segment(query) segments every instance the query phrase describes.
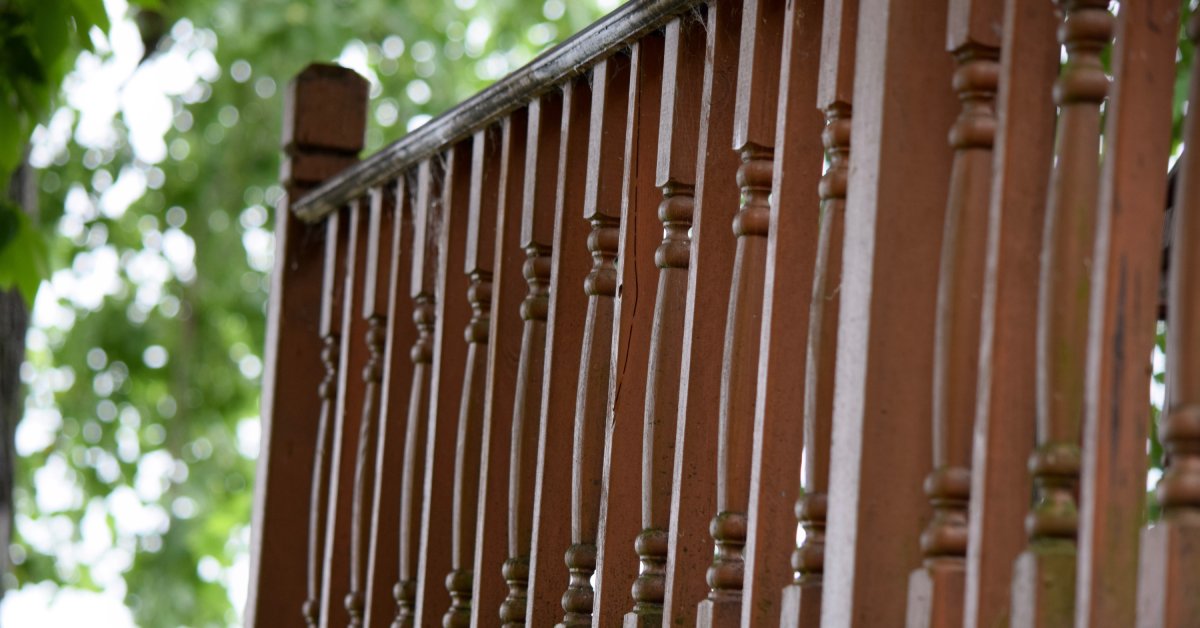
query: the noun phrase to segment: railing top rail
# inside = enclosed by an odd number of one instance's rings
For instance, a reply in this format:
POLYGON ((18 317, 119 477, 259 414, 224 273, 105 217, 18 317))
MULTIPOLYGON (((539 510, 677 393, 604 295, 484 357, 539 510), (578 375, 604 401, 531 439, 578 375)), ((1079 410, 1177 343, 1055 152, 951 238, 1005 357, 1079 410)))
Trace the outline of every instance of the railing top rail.
POLYGON ((597 61, 614 54, 645 34, 663 26, 669 19, 699 4, 702 0, 631 0, 606 16, 537 57, 527 64, 352 167, 348 168, 291 204, 291 210, 298 218, 310 222, 315 221, 358 196, 368 189, 396 176, 402 169, 489 124, 544 92, 587 70, 597 61))

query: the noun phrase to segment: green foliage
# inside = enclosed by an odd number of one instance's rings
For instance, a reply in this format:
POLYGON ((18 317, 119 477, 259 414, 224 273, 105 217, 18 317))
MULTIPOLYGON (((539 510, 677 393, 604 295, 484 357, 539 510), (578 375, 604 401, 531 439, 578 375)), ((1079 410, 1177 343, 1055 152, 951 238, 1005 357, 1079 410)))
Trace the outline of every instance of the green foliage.
MULTIPOLYGON (((131 25, 146 48, 132 78, 122 76, 124 99, 105 124, 113 133, 103 142, 87 136, 89 103, 66 98, 46 127, 67 124, 58 150, 39 155, 42 224, 58 231, 47 251, 58 269, 40 298, 29 348, 27 417, 18 472, 15 586, 45 581, 87 589, 110 585, 115 567, 137 622, 147 626, 223 626, 236 621, 228 590, 238 584, 233 566, 245 559, 254 472, 256 431, 273 213, 283 193, 277 185, 283 86, 309 62, 358 58, 372 75, 368 151, 401 136, 408 121, 442 111, 601 15, 591 2, 513 0, 399 3, 383 0, 302 2, 282 0, 166 0, 137 2, 125 15, 114 15, 110 38, 96 36, 95 51, 82 54, 78 68, 118 68, 131 25), (158 156, 137 137, 153 108, 137 109, 164 96, 135 91, 138 73, 172 79, 189 67, 196 82, 165 93, 170 113, 158 156), (34 477, 48 469, 61 476, 70 498, 51 500, 34 477), (98 528, 108 549, 88 558, 79 548, 94 543, 98 528), (136 192, 122 203, 115 189, 136 192), (96 298, 80 297, 82 283, 96 298)), ((45 108, 29 120, 47 121, 45 108)), ((68 77, 68 96, 80 81, 68 77)))

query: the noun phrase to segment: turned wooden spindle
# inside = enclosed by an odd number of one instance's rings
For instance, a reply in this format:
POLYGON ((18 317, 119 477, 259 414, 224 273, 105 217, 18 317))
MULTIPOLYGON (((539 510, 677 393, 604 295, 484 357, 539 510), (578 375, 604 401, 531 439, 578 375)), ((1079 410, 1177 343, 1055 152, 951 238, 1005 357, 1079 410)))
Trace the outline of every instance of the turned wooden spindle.
POLYGON ((934 514, 920 539, 924 562, 910 577, 908 620, 909 628, 959 625, 962 621, 971 461, 983 280, 987 233, 993 145, 996 123, 994 103, 998 80, 1000 7, 999 3, 956 0, 950 3, 948 45, 956 63, 952 84, 962 108, 948 135, 954 154, 943 232, 935 335, 932 409, 933 467, 924 484, 934 514))
POLYGON ((558 163, 563 111, 562 92, 555 91, 541 96, 529 104, 526 134, 523 185, 524 199, 518 246, 525 254, 520 270, 526 285, 525 295, 519 306, 521 325, 520 355, 517 370, 509 436, 507 551, 501 574, 509 589, 498 612, 504 626, 524 626, 527 617, 530 552, 532 538, 540 411, 545 363, 546 327, 549 308, 554 216, 558 186, 558 163))
POLYGON ((561 504, 569 500, 572 490, 570 473, 574 423, 561 417, 572 417, 575 409, 579 367, 588 297, 581 288, 591 268, 591 256, 584 254, 591 229, 588 222, 580 219, 578 209, 584 206, 586 182, 590 177, 588 162, 592 92, 587 75, 564 84, 555 192, 552 249, 559 252, 551 257, 544 366, 541 378, 542 393, 537 417, 538 431, 527 597, 526 622, 531 625, 550 625, 562 616, 560 593, 567 588, 568 574, 562 567, 562 558, 573 540, 572 526, 564 525, 561 504))
MULTIPOLYGON (((465 258, 465 273, 469 281, 466 294, 471 313, 464 334, 467 345, 466 361, 462 379, 456 438, 453 489, 452 571, 444 579, 452 602, 441 623, 447 628, 470 626, 479 488, 479 470, 486 377, 486 369, 493 288, 492 281, 497 235, 497 213, 491 203, 485 203, 483 197, 494 194, 493 188, 485 187, 484 171, 487 160, 485 130, 476 133, 471 145, 471 158, 465 258)), ((464 154, 455 159, 466 159, 464 154)))
POLYGON ((1029 463, 1035 489, 1035 502, 1026 522, 1028 545, 1015 567, 1013 598, 1013 625, 1054 626, 1072 623, 1074 614, 1075 546, 1078 516, 1076 499, 1080 466, 1080 428, 1083 412, 1085 353, 1089 308, 1088 291, 1099 178, 1100 109, 1109 86, 1100 55, 1112 38, 1112 22, 1107 0, 1066 0, 1059 3, 1064 18, 1058 32, 1060 42, 1067 50, 1067 60, 1055 85, 1054 96, 1060 108, 1055 165, 1051 176, 1043 243, 1038 320, 1037 448, 1029 463))
POLYGON ((632 587, 633 608, 625 617, 625 626, 661 626, 664 595, 671 497, 674 490, 673 475, 678 398, 684 327, 683 323, 688 277, 697 142, 700 114, 699 93, 703 82, 705 33, 702 24, 687 18, 676 18, 666 27, 656 182, 663 196, 657 211, 664 235, 655 253, 655 263, 659 270, 648 361, 642 445, 641 528, 633 547, 640 561, 639 573, 632 587))
POLYGON ((728 149, 727 139, 732 136, 738 74, 742 5, 738 2, 720 2, 709 6, 705 16, 705 65, 700 103, 695 190, 692 209, 687 293, 685 297, 673 479, 676 488, 671 495, 663 613, 663 625, 694 625, 698 600, 707 594, 706 568, 712 561, 708 548, 711 542, 708 527, 715 504, 717 442, 713 436, 719 424, 721 361, 712 358, 712 341, 724 334, 725 312, 711 306, 727 299, 737 245, 727 233, 738 204, 739 189, 728 181, 740 162, 738 154, 728 149))
MULTIPOLYGON (((1139 591, 1139 628, 1187 626, 1200 616, 1200 598, 1194 594, 1200 584, 1200 453, 1200 351, 1200 284, 1200 184, 1200 160, 1194 150, 1184 150, 1177 167, 1168 276, 1166 354, 1168 362, 1166 407, 1158 430, 1165 454, 1164 472, 1156 490, 1162 510, 1161 521, 1143 531, 1139 591)), ((1200 116, 1191 108, 1184 123, 1183 140, 1188 147, 1200 146, 1200 116)), ((1189 79, 1189 103, 1200 103, 1200 64, 1192 63, 1189 79)), ((1187 23, 1187 35, 1194 44, 1200 41, 1200 14, 1193 13, 1187 23)))
POLYGON ((841 295, 843 238, 851 140, 854 59, 858 0, 842 0, 826 4, 823 16, 821 67, 817 89, 817 102, 824 115, 826 125, 822 135, 828 167, 817 186, 821 205, 819 230, 807 335, 803 412, 805 454, 802 467, 802 493, 795 506, 798 534, 803 533, 803 540, 792 553, 793 582, 783 592, 781 626, 792 628, 815 628, 819 626, 824 567, 826 518, 829 482, 829 458, 837 348, 838 314, 841 295))
POLYGON ((753 423, 753 439, 741 624, 745 626, 767 625, 781 621, 782 591, 795 577, 786 555, 796 546, 795 504, 800 496, 799 475, 805 441, 803 414, 807 360, 800 358, 805 354, 806 338, 812 299, 811 290, 819 246, 820 202, 817 191, 825 162, 823 139, 824 117, 813 104, 819 102, 825 2, 821 0, 797 0, 786 5, 782 38, 775 131, 775 153, 761 323, 756 402, 753 423))
POLYGON ((344 286, 339 280, 343 264, 338 248, 339 213, 335 212, 326 218, 326 239, 320 321, 321 349, 320 360, 325 372, 317 391, 320 406, 317 438, 313 462, 309 514, 309 533, 307 553, 307 596, 302 609, 307 625, 314 628, 320 624, 320 599, 322 587, 322 564, 329 467, 328 449, 332 408, 337 392, 337 351, 341 341, 336 331, 340 326, 340 311, 333 304, 340 299, 344 286))
MULTIPOLYGON (((1172 114, 1181 5, 1142 2, 1121 4, 1110 59, 1114 83, 1104 113, 1103 165, 1091 264, 1091 310, 1088 334, 1082 448, 1075 625, 1093 628, 1123 628, 1137 624, 1137 572, 1129 567, 1139 561, 1138 535, 1145 517, 1148 421, 1151 379, 1150 360, 1155 344, 1163 260, 1163 229, 1168 185, 1164 185, 1172 146, 1172 114)), ((1200 614, 1192 614, 1190 624, 1200 620, 1200 614)), ((1154 625, 1169 626, 1164 618, 1154 625)))
POLYGON ((616 261, 620 227, 621 187, 612 183, 621 177, 624 165, 625 129, 629 106, 630 65, 628 56, 618 55, 600 62, 593 71, 591 121, 589 137, 588 176, 584 205, 584 217, 593 228, 586 242, 594 264, 583 285, 589 304, 585 318, 574 426, 571 507, 572 544, 564 556, 570 579, 562 596, 563 626, 590 625, 593 597, 590 579, 596 567, 596 542, 598 529, 604 443, 607 414, 615 294, 617 279, 616 261))
POLYGON ((417 167, 410 294, 413 306, 412 319, 417 331, 417 337, 409 353, 413 366, 404 437, 404 463, 401 486, 400 521, 400 564, 399 579, 394 589, 397 611, 392 628, 408 628, 414 625, 416 614, 417 579, 421 544, 421 521, 423 517, 424 503, 422 493, 428 426, 429 390, 436 316, 434 286, 441 253, 438 245, 436 223, 440 219, 441 207, 440 194, 436 188, 441 175, 439 163, 426 159, 417 167))
POLYGON ((369 496, 373 495, 376 481, 376 453, 381 390, 383 378, 385 346, 388 334, 388 317, 385 300, 379 297, 387 290, 389 268, 383 264, 388 254, 388 243, 383 241, 386 233, 390 235, 391 212, 385 206, 385 188, 372 188, 369 195, 369 212, 366 248, 366 261, 361 316, 367 323, 365 342, 369 353, 362 374, 365 389, 360 422, 354 474, 350 551, 350 589, 344 601, 351 627, 362 626, 366 610, 368 546, 372 511, 369 496))

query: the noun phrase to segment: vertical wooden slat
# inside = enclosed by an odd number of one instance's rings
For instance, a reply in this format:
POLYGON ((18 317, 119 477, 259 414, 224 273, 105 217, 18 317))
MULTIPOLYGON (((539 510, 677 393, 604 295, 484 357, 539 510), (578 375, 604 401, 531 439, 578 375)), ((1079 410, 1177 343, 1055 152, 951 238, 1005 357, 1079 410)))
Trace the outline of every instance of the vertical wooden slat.
MULTIPOLYGON (((531 101, 527 115, 522 183, 523 197, 520 221, 505 215, 505 232, 516 236, 505 240, 504 260, 500 265, 512 276, 511 301, 496 306, 509 323, 502 332, 497 324, 496 342, 512 342, 506 351, 492 350, 506 363, 492 367, 492 377, 512 381, 504 404, 493 392, 487 427, 490 448, 484 455, 488 474, 487 497, 480 496, 488 516, 480 519, 480 564, 486 562, 490 571, 476 577, 496 580, 495 596, 481 597, 473 619, 483 626, 493 622, 497 613, 505 626, 524 625, 528 601, 527 594, 537 453, 548 305, 562 112, 562 94, 556 90, 531 101), (516 358, 515 369, 506 361, 516 358)), ((519 141, 520 127, 510 130, 511 141, 519 141)), ((502 288, 502 296, 510 294, 502 288)))
POLYGON ((742 162, 737 171, 736 182, 741 191, 741 203, 732 223, 736 246, 733 276, 730 286, 723 356, 717 454, 717 501, 710 531, 714 544, 714 556, 706 576, 710 594, 697 607, 698 626, 728 626, 740 620, 744 568, 743 553, 747 528, 754 411, 757 395, 758 361, 769 215, 769 196, 771 192, 780 52, 782 41, 784 3, 761 0, 746 0, 743 5, 741 40, 733 133, 733 149, 740 154, 742 162))
POLYGON ((405 428, 400 510, 400 575, 394 591, 397 604, 396 628, 406 628, 413 625, 417 612, 417 585, 422 559, 422 528, 425 506, 423 494, 430 399, 430 382, 434 349, 434 333, 437 322, 436 289, 437 275, 442 255, 437 225, 441 222, 441 162, 427 158, 418 165, 416 173, 416 189, 410 293, 413 305, 412 319, 418 335, 410 352, 413 371, 405 428))
MULTIPOLYGON (((630 65, 628 57, 620 55, 601 61, 593 71, 591 120, 589 137, 588 172, 583 211, 593 230, 586 241, 594 262, 583 286, 588 299, 581 353, 575 411, 571 474, 572 480, 570 520, 572 533, 571 544, 564 557, 570 575, 567 589, 563 595, 564 625, 590 625, 593 596, 591 581, 596 565, 596 547, 605 431, 607 415, 614 310, 613 305, 617 280, 615 262, 618 254, 622 189, 614 183, 623 174, 626 124, 629 102, 630 65)), ((581 253, 576 251, 562 251, 564 255, 581 253)))
POLYGON ((859 5, 853 103, 854 112, 844 240, 835 391, 822 624, 829 627, 893 625, 905 616, 907 574, 921 563, 919 548, 915 542, 930 513, 920 487, 931 455, 929 423, 937 272, 952 153, 942 139, 960 109, 951 90, 941 87, 950 84, 952 65, 941 38, 928 35, 945 31, 946 3, 929 0, 863 0, 859 5))
POLYGON ((979 368, 969 511, 964 625, 986 627, 1009 624, 1013 564, 1025 541, 1023 520, 1029 506, 1028 461, 1035 439, 1037 276, 1046 193, 1051 166, 1056 112, 1050 93, 1059 69, 1059 48, 1054 40, 1054 6, 1042 0, 1010 0, 1006 1, 997 102, 997 114, 980 330, 979 368))
POLYGON ((725 139, 732 136, 737 79, 742 3, 734 1, 711 4, 706 16, 706 52, 700 118, 687 293, 685 304, 673 482, 675 488, 671 502, 663 625, 689 625, 695 623, 696 602, 708 592, 704 569, 713 561, 708 526, 715 504, 717 440, 713 437, 719 422, 721 365, 709 349, 723 339, 725 314, 711 304, 727 300, 736 244, 726 231, 738 207, 739 190, 727 180, 739 163, 738 154, 729 150, 725 139))
POLYGON ((473 178, 481 168, 490 171, 483 193, 493 197, 486 210, 496 212, 496 245, 492 262, 494 273, 491 326, 487 360, 487 377, 480 463, 479 513, 476 523, 476 550, 474 558, 475 593, 471 611, 471 625, 494 625, 506 589, 501 570, 507 553, 504 533, 508 509, 507 486, 511 407, 514 401, 520 344, 518 331, 522 325, 518 310, 525 290, 521 266, 523 256, 520 244, 520 213, 525 204, 522 191, 527 174, 521 138, 525 136, 526 109, 516 111, 498 126, 476 134, 474 149, 476 157, 473 178))
POLYGON ((339 248, 345 254, 344 281, 337 375, 337 397, 332 418, 330 460, 323 566, 323 589, 321 597, 321 626, 340 625, 345 621, 354 601, 351 595, 351 553, 354 500, 354 474, 365 393, 361 375, 368 359, 368 348, 365 342, 368 324, 359 314, 364 288, 367 251, 368 210, 363 199, 355 199, 345 210, 348 228, 339 231, 339 248))
POLYGON ((961 103, 959 116, 950 129, 949 142, 954 154, 943 232, 935 328, 932 416, 933 448, 932 470, 924 482, 934 516, 920 537, 923 565, 913 572, 909 581, 908 622, 909 627, 956 626, 963 622, 971 459, 978 373, 978 353, 988 209, 995 124, 994 98, 997 86, 1002 4, 990 0, 952 0, 949 4, 947 47, 957 63, 951 84, 961 103))
POLYGON ((1112 60, 1114 83, 1105 114, 1104 157, 1092 267, 1091 311, 1087 345, 1079 547, 1076 627, 1127 627, 1136 622, 1138 545, 1145 494, 1147 420, 1150 416, 1150 356, 1154 348, 1162 258, 1162 236, 1171 138, 1176 46, 1179 30, 1179 3, 1124 3, 1120 9, 1112 60))
POLYGON ((440 201, 432 206, 439 212, 431 219, 430 228, 436 232, 440 253, 435 284, 436 324, 434 331, 423 493, 424 508, 421 522, 420 551, 415 625, 432 625, 447 607, 448 591, 459 593, 471 580, 448 576, 458 564, 455 517, 455 478, 459 450, 458 429, 462 396, 461 383, 466 379, 469 344, 458 334, 470 324, 473 310, 468 298, 468 285, 459 269, 466 257, 471 161, 471 139, 449 147, 445 154, 445 168, 440 201))
POLYGON ((386 188, 376 187, 369 191, 366 250, 361 308, 359 315, 366 323, 365 341, 368 353, 367 360, 361 374, 364 390, 354 471, 351 513, 350 572, 350 588, 345 602, 350 626, 362 626, 365 614, 368 576, 368 564, 372 503, 376 482, 378 422, 384 366, 384 355, 389 327, 386 297, 389 282, 390 242, 385 236, 391 234, 392 211, 385 207, 386 188))
POLYGON ((577 213, 583 206, 587 179, 592 92, 588 79, 584 78, 567 84, 564 88, 553 237, 546 336, 545 362, 538 420, 538 440, 529 566, 527 621, 531 626, 549 625, 561 617, 562 606, 557 594, 566 588, 568 581, 561 562, 572 540, 571 526, 564 525, 563 503, 571 498, 570 472, 573 432, 574 411, 584 327, 588 298, 581 288, 592 266, 591 257, 585 254, 591 228, 577 213))
POLYGON ((393 588, 399 577, 400 525, 401 490, 404 464, 406 410, 414 366, 408 351, 417 339, 417 331, 410 321, 406 284, 412 270, 413 210, 406 178, 403 174, 392 184, 392 214, 389 220, 390 228, 382 230, 381 237, 389 238, 387 324, 387 337, 384 352, 374 473, 375 477, 367 570, 365 624, 371 626, 388 624, 395 615, 396 605, 393 588))
MULTIPOLYGON (((1200 549, 1200 453, 1200 351, 1200 282, 1200 162, 1194 149, 1184 151, 1177 166, 1170 252, 1166 349, 1169 362, 1166 410, 1158 433, 1166 453, 1165 471, 1157 489, 1163 515, 1159 522, 1143 531, 1137 625, 1142 628, 1179 628, 1194 624, 1200 612, 1200 549)), ((1193 62, 1190 72, 1189 111, 1184 127, 1185 146, 1200 147, 1200 118, 1194 105, 1200 102, 1200 63, 1193 62)), ((1200 13, 1193 12, 1186 29, 1191 42, 1200 41, 1200 13)))
POLYGON ((823 168, 821 112, 814 108, 820 70, 824 3, 820 0, 795 0, 788 2, 784 20, 775 139, 776 153, 773 172, 762 313, 757 399, 754 422, 742 626, 760 626, 780 621, 782 588, 793 579, 789 551, 795 547, 794 507, 798 494, 797 474, 803 442, 803 415, 806 362, 799 357, 804 354, 808 321, 819 228, 819 197, 816 190, 823 168))
POLYGON ((796 504, 796 517, 803 532, 803 542, 792 553, 793 582, 782 593, 780 626, 788 628, 816 628, 820 623, 824 565, 826 515, 828 507, 829 464, 842 266, 842 253, 852 117, 854 54, 858 16, 858 0, 833 0, 824 7, 816 104, 826 120, 822 136, 828 167, 818 186, 821 208, 816 258, 814 264, 805 359, 803 413, 805 453, 802 474, 803 494, 796 504))
POLYGON ((597 535, 597 570, 595 575, 592 626, 618 626, 628 606, 628 594, 639 570, 637 556, 632 545, 641 529, 638 519, 627 514, 640 503, 642 468, 629 462, 641 460, 649 352, 653 328, 658 270, 655 262, 659 239, 656 234, 663 228, 657 210, 663 195, 655 184, 663 81, 664 34, 656 32, 646 35, 632 46, 619 240, 617 258, 616 292, 606 419, 603 440, 602 478, 597 535))
POLYGON ((1014 570, 1013 625, 1056 626, 1071 624, 1074 614, 1076 536, 1078 516, 1076 501, 1080 464, 1080 427, 1083 411, 1084 360, 1088 321, 1088 290, 1098 188, 1100 107, 1106 95, 1108 82, 1099 54, 1111 39, 1112 23, 1106 0, 1067 0, 1061 4, 1065 20, 1059 30, 1059 41, 1067 49, 1068 59, 1055 86, 1055 99, 1060 108, 1055 165, 1051 176, 1043 241, 1038 320, 1037 448, 1030 462, 1037 500, 1025 525, 1030 539, 1014 570))
POLYGON ((655 265, 659 268, 646 377, 642 441, 641 528, 634 546, 641 563, 632 589, 633 609, 625 616, 624 626, 661 626, 668 542, 678 408, 678 386, 683 348, 683 323, 687 289, 697 144, 700 118, 700 92, 703 84, 705 33, 702 23, 687 17, 674 19, 666 26, 655 185, 662 190, 657 214, 664 234, 655 252, 655 265))

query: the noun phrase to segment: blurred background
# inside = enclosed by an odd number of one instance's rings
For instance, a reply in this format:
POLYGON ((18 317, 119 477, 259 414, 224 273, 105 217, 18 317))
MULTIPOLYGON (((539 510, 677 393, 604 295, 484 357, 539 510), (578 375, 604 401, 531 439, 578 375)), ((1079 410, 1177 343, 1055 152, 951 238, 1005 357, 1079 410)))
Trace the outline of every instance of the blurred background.
POLYGON ((0 470, 0 508, 14 513, 0 620, 2 626, 238 626, 246 594, 250 514, 260 433, 258 411, 267 288, 273 261, 273 216, 282 194, 278 179, 282 94, 289 79, 311 61, 333 61, 362 73, 371 83, 367 154, 400 137, 614 8, 619 0, 296 0, 11 0, 0 3, 0 174, 10 181, 0 211, 0 347, 8 347, 0 378, 23 386, 17 393, 0 385, 0 416, 16 450, 0 452, 13 466, 0 470), (26 362, 13 352, 24 334, 26 362))

